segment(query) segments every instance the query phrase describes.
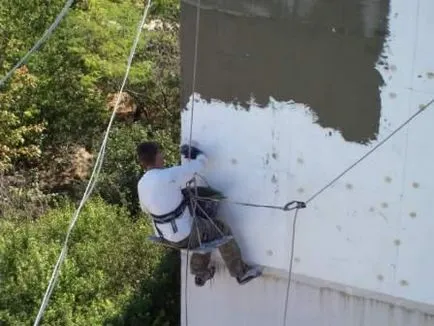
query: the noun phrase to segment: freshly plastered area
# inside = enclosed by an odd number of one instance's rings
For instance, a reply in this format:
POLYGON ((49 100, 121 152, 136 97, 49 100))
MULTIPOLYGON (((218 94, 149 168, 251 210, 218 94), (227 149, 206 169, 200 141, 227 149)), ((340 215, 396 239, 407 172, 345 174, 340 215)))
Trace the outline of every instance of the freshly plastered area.
MULTIPOLYGON (((222 1, 202 0, 194 108, 192 121, 192 81, 196 12, 195 1, 182 1, 181 38, 183 92, 182 141, 188 142, 191 125, 193 138, 209 156, 211 162, 203 175, 212 186, 222 191, 232 200, 260 204, 283 205, 292 200, 307 200, 368 151, 434 97, 434 46, 432 42, 434 4, 431 0, 329 1, 222 1)), ((289 301, 288 320, 301 325, 433 325, 434 321, 430 316, 434 302, 434 264, 431 259, 434 248, 434 209, 433 138, 434 107, 429 107, 386 143, 337 182, 313 199, 306 208, 299 211, 297 220, 293 271, 294 275, 289 301)), ((231 227, 247 261, 266 266, 266 276, 241 287, 221 268, 214 281, 203 288, 196 288, 193 279, 189 277, 187 294, 189 325, 209 324, 211 308, 220 311, 210 325, 250 325, 277 324, 282 319, 290 254, 294 213, 222 203, 221 216, 231 227)), ((185 309, 183 301, 183 322, 185 326, 185 309)), ((185 274, 185 255, 182 269, 185 274)))

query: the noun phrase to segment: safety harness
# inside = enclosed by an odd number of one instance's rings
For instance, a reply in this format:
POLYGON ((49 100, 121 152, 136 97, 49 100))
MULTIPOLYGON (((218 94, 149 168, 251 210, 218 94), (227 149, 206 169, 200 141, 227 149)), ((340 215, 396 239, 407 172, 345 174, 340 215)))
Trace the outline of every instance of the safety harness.
MULTIPOLYGON (((170 212, 163 215, 155 215, 151 213, 150 214, 154 222, 157 231, 160 237, 164 238, 162 233, 157 225, 162 224, 171 223, 172 229, 174 233, 178 233, 178 229, 176 223, 176 219, 180 217, 184 212, 187 207, 192 215, 193 208, 191 205, 191 194, 187 188, 181 189, 183 199, 176 209, 170 212)), ((218 198, 223 197, 221 193, 213 189, 208 186, 204 187, 199 186, 197 189, 198 194, 202 197, 212 198, 214 197, 218 198)), ((203 210, 207 211, 209 216, 213 217, 215 216, 218 203, 213 201, 204 201, 200 203, 203 210)), ((207 217, 202 215, 199 210, 196 215, 201 218, 207 219, 207 217)))
POLYGON ((177 234, 178 230, 175 220, 179 217, 184 213, 185 209, 188 205, 189 201, 184 197, 184 198, 178 207, 174 210, 166 214, 162 215, 158 215, 150 214, 153 219, 156 228, 158 233, 159 233, 160 237, 163 237, 163 235, 159 228, 158 228, 157 224, 163 224, 170 223, 172 227, 173 232, 177 234))

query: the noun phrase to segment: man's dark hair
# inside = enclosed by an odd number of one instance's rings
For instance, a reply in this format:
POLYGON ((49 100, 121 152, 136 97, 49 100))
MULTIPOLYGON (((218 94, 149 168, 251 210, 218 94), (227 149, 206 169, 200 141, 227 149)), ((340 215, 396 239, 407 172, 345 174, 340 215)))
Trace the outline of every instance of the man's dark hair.
POLYGON ((149 166, 154 164, 156 159, 157 153, 158 153, 160 149, 160 145, 156 142, 142 142, 144 143, 140 143, 137 147, 137 153, 140 164, 141 163, 146 166, 149 166))

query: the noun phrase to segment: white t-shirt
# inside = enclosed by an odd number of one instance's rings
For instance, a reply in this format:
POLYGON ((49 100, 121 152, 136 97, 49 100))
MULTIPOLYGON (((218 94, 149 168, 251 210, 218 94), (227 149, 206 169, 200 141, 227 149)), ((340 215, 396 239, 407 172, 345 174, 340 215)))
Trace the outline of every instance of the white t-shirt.
MULTIPOLYGON (((178 207, 184 198, 181 191, 194 176, 194 174, 202 172, 205 168, 208 160, 204 154, 201 154, 195 159, 178 166, 167 168, 149 170, 142 176, 138 183, 138 193, 141 209, 145 212, 151 213, 155 215, 163 215, 173 211, 178 207)), ((187 207, 181 216, 175 220, 178 231, 174 233, 171 223, 158 224, 158 227, 167 241, 178 242, 188 237, 191 231, 193 219, 190 214, 187 207)), ((155 235, 159 235, 156 229, 154 224, 155 235)))

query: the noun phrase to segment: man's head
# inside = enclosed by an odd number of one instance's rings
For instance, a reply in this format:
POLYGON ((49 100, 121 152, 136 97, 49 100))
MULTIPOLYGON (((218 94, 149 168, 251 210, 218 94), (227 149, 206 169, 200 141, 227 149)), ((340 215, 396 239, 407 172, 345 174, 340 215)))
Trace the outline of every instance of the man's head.
POLYGON ((137 151, 138 159, 140 164, 143 169, 160 168, 164 167, 164 157, 161 150, 161 146, 156 142, 143 142, 137 146, 137 151))

